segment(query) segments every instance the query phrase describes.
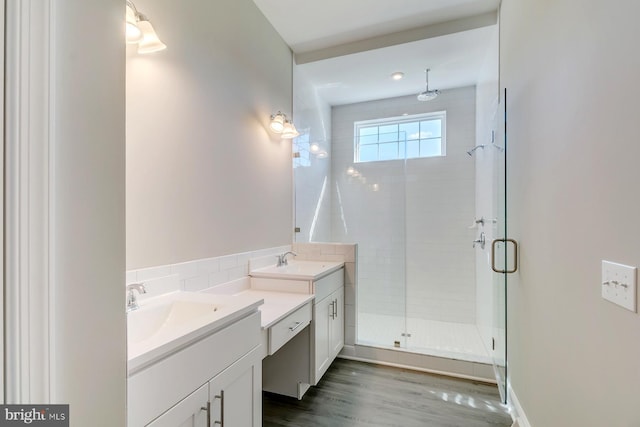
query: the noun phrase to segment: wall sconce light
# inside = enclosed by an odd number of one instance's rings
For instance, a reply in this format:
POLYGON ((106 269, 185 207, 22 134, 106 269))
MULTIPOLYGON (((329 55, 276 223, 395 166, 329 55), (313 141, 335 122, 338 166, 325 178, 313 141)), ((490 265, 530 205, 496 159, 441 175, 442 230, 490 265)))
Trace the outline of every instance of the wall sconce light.
POLYGON ((286 119, 284 114, 279 111, 275 115, 271 115, 270 122, 270 129, 274 132, 280 134, 283 132, 284 128, 284 123, 286 119))
POLYGON ((270 123, 269 128, 274 132, 281 135, 282 138, 287 139, 292 139, 300 135, 292 121, 288 119, 286 115, 279 111, 270 117, 270 123))
POLYGON ((282 138, 287 139, 292 139, 300 135, 295 126, 291 121, 287 120, 286 120, 284 125, 284 129, 281 135, 282 138))
POLYGON ((138 44, 138 53, 142 54, 155 52, 166 49, 167 46, 160 40, 147 17, 139 12, 131 0, 126 0, 126 42, 129 44, 138 44))

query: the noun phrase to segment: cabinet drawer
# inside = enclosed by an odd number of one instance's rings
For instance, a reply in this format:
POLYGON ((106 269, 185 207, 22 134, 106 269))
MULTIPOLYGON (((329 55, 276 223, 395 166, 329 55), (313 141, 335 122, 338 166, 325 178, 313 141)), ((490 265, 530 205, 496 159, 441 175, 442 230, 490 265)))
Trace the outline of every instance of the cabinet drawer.
POLYGON ((268 354, 272 355, 292 338, 305 328, 310 323, 312 316, 312 311, 311 302, 309 302, 292 313, 274 325, 269 328, 269 349, 268 354))
POLYGON ((314 282, 313 283, 313 292, 315 296, 316 303, 322 300, 327 296, 331 294, 342 286, 344 285, 344 268, 340 268, 340 269, 314 282))

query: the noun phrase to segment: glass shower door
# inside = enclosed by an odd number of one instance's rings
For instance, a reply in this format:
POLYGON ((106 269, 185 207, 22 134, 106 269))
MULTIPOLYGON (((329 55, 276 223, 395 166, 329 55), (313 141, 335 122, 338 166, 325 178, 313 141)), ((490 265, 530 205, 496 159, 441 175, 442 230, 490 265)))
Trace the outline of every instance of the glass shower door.
POLYGON ((512 272, 510 268, 515 271, 516 260, 511 258, 511 253, 506 249, 509 243, 507 231, 507 181, 506 177, 507 167, 507 120, 506 111, 507 105, 506 88, 501 97, 496 116, 496 150, 493 150, 494 154, 493 182, 495 198, 494 205, 496 216, 496 221, 491 251, 491 259, 493 274, 493 302, 492 325, 493 343, 492 360, 498 385, 502 399, 506 402, 507 364, 507 289, 508 273, 512 272))
MULTIPOLYGON (((405 266, 406 260, 405 237, 405 168, 402 159, 380 162, 345 163, 338 166, 342 170, 336 183, 337 204, 341 226, 334 230, 334 240, 358 242, 358 260, 357 329, 356 344, 384 348, 406 348, 406 279, 405 266)), ((399 140, 397 132, 393 134, 381 133, 376 136, 376 140, 399 140)))

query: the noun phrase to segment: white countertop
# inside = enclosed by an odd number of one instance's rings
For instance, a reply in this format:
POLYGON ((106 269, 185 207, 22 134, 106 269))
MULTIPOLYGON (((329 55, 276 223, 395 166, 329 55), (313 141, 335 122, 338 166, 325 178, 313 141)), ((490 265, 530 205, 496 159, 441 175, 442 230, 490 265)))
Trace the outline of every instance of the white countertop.
POLYGON ((267 329, 296 310, 315 298, 315 294, 290 293, 269 291, 255 290, 250 289, 240 293, 249 297, 265 300, 264 304, 258 308, 261 313, 261 325, 263 329, 267 329))
POLYGON ((315 298, 314 294, 284 292, 244 289, 232 294, 218 294, 213 289, 203 292, 176 292, 145 300, 139 309, 127 314, 128 328, 128 371, 130 375, 166 356, 175 352, 198 340, 227 326, 257 309, 261 312, 261 327, 265 330, 315 298), (209 304, 216 309, 201 315, 190 317, 189 303, 209 304), (187 304, 182 308, 176 308, 175 302, 187 304))
POLYGON ((286 265, 278 267, 276 265, 250 270, 250 276, 261 278, 270 278, 294 280, 317 280, 343 267, 345 262, 325 261, 300 261, 292 260, 286 265))
POLYGON ((127 314, 128 330, 128 371, 130 375, 135 372, 180 349, 202 338, 223 328, 254 311, 263 303, 263 299, 257 294, 220 295, 195 292, 175 292, 144 301, 138 309, 127 314), (190 307, 188 303, 209 304, 216 309, 196 316, 190 316, 183 307, 190 307), (182 308, 171 304, 176 302, 185 304, 182 308))

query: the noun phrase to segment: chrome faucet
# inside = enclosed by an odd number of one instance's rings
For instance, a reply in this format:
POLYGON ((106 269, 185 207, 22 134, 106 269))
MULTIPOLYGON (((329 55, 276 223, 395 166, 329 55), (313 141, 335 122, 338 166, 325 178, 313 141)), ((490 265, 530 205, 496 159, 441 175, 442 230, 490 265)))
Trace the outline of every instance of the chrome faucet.
POLYGON ((133 283, 126 286, 126 289, 128 293, 127 297, 127 301, 126 310, 128 312, 138 309, 139 305, 134 291, 136 291, 141 294, 145 294, 147 292, 144 283, 133 283))
POLYGON ((281 255, 277 255, 277 267, 285 266, 288 265, 287 256, 288 255, 290 254, 294 256, 297 256, 297 254, 291 251, 288 251, 281 255))
POLYGON ((481 232, 479 238, 473 241, 473 248, 475 248, 478 243, 480 245, 481 249, 485 249, 486 237, 484 232, 481 232))

